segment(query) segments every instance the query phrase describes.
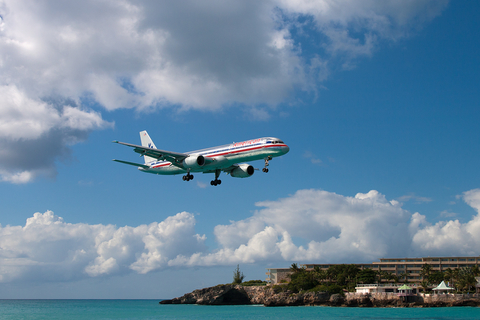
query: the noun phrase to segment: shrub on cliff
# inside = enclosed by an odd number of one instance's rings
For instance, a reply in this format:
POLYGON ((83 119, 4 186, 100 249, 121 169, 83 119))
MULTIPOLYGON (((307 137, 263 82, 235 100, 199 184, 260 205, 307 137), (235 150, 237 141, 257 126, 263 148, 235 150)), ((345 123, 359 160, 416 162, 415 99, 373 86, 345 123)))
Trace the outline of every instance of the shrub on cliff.
POLYGON ((287 285, 275 285, 273 286, 272 287, 272 288, 275 294, 286 291, 287 289, 287 285))
POLYGON ((248 280, 250 281, 243 282, 242 285, 245 286, 264 286, 268 283, 266 281, 258 280, 248 280))
POLYGON ((326 292, 332 295, 333 294, 344 294, 342 286, 340 286, 336 284, 321 284, 307 291, 310 292, 326 292))

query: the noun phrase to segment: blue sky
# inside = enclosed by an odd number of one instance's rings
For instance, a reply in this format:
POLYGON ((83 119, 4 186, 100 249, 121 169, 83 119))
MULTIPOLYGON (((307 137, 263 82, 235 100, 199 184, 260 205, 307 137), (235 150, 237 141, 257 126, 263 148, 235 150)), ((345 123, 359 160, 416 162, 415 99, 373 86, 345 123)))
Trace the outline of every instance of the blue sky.
POLYGON ((230 282, 237 263, 248 279, 264 279, 267 267, 287 267, 292 263, 338 263, 371 262, 383 257, 451 255, 479 255, 480 233, 478 167, 480 138, 478 126, 480 73, 477 2, 420 1, 416 2, 285 1, 247 2, 162 4, 145 1, 117 4, 88 1, 79 6, 46 1, 32 9, 20 1, 4 1, 0 6, 0 115, 0 186, 2 208, 0 218, 0 298, 171 298, 200 287, 230 282), (184 182, 180 176, 151 176, 110 160, 139 161, 130 148, 111 143, 113 139, 138 144, 141 130, 147 130, 158 148, 182 152, 265 136, 281 137, 290 147, 290 153, 271 162, 269 174, 258 171, 247 180, 222 176, 222 186, 210 187, 211 175, 196 174, 194 181, 184 182))

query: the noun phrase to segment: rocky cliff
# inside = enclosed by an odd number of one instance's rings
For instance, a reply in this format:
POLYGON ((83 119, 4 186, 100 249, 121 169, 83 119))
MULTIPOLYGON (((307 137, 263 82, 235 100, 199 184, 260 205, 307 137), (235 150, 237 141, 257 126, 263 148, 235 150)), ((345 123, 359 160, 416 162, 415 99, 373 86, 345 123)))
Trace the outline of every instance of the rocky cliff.
POLYGON ((239 285, 218 285, 218 286, 197 290, 174 299, 161 301, 160 304, 190 304, 213 305, 233 305, 262 304, 266 306, 334 306, 357 307, 426 307, 449 306, 480 306, 480 298, 477 296, 454 296, 432 297, 416 296, 410 297, 408 302, 402 301, 401 298, 394 294, 357 294, 351 293, 344 295, 338 294, 330 295, 324 292, 294 293, 290 291, 268 286, 246 287, 239 285))

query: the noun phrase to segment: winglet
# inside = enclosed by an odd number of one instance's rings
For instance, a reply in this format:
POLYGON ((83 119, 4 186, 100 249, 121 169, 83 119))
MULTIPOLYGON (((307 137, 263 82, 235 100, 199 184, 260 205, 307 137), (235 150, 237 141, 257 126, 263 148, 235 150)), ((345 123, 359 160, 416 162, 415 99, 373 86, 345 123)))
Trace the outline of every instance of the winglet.
POLYGON ((111 142, 113 143, 119 143, 119 141, 115 140, 113 141, 111 142))

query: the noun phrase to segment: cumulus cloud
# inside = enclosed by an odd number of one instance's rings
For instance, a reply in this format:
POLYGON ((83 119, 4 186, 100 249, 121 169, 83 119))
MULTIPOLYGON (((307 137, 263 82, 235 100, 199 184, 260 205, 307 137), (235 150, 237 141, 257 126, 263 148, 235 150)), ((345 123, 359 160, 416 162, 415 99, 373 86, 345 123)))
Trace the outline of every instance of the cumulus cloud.
POLYGON ((441 221, 433 225, 429 224, 422 215, 416 214, 412 217, 412 222, 415 221, 414 232, 412 243, 414 249, 421 254, 439 255, 440 253, 446 255, 479 255, 478 248, 480 244, 480 189, 474 189, 463 193, 462 198, 467 204, 476 210, 478 214, 472 217, 472 219, 466 223, 462 223, 458 220, 441 221))
MULTIPOLYGON (((91 277, 98 277, 134 272, 142 274, 168 268, 227 265, 242 263, 277 263, 281 265, 289 264, 293 261, 304 263, 326 263, 369 262, 384 257, 470 255, 475 256, 479 254, 480 236, 480 214, 475 215, 469 222, 461 223, 457 220, 442 221, 435 224, 429 223, 424 215, 403 210, 399 202, 390 200, 375 190, 350 197, 321 190, 300 190, 291 196, 273 201, 257 202, 260 209, 247 219, 216 226, 214 232, 219 247, 208 249, 205 244, 206 236, 195 233, 196 218, 191 214, 183 211, 162 221, 136 227, 107 225, 70 224, 50 211, 35 214, 27 220, 25 226, 0 226, 0 281, 65 281, 91 277)), ((465 192, 462 196, 463 200, 480 213, 480 188, 465 192)))
POLYGON ((291 97, 296 90, 314 91, 339 64, 345 69, 354 67, 356 58, 371 55, 382 41, 396 41, 440 14, 448 1, 429 0, 417 1, 288 0, 158 1, 142 0, 62 2, 49 0, 34 3, 24 0, 1 0, 0 5, 0 131, 0 180, 18 183, 28 182, 40 175, 55 176, 55 161, 69 155, 69 144, 85 139, 92 130, 102 129, 109 125, 98 111, 89 110, 85 105, 98 105, 107 110, 130 108, 138 110, 154 110, 167 107, 185 110, 193 109, 215 111, 227 107, 244 106, 244 111, 258 119, 268 119, 271 108, 291 97), (296 34, 317 35, 311 39, 323 39, 314 46, 321 49, 310 57, 303 56, 302 42, 292 36, 294 30, 296 34), (20 150, 33 145, 44 147, 37 150, 40 161, 33 163, 20 155, 20 150))
MULTIPOLYGON (((224 253, 233 255, 238 259, 247 256, 252 260, 261 258, 265 254, 272 260, 301 261, 320 261, 327 262, 371 260, 381 256, 385 256, 394 253, 405 255, 398 248, 409 249, 408 237, 401 236, 408 232, 409 220, 410 215, 395 201, 387 201, 385 197, 376 191, 371 191, 365 195, 360 193, 353 197, 347 197, 320 190, 301 190, 290 197, 274 201, 261 202, 256 205, 265 208, 257 211, 255 215, 246 221, 233 223, 229 226, 217 226, 215 232, 217 239, 224 247, 224 253), (249 236, 247 241, 237 247, 231 247, 231 241, 226 234, 233 238, 240 234, 245 234, 244 230, 249 230, 255 234, 249 236), (252 240, 261 235, 267 245, 262 244, 257 247, 258 241, 252 240), (298 239, 306 244, 298 245, 298 239), (245 251, 250 251, 251 255, 246 255, 245 251), (251 229, 244 225, 249 224, 251 229)), ((232 243, 238 244, 237 240, 232 243)))
POLYGON ((52 177, 56 175, 55 161, 69 158, 70 152, 69 145, 85 140, 90 131, 107 127, 111 124, 103 120, 100 114, 94 111, 78 107, 73 101, 56 101, 46 102, 39 99, 31 99, 15 85, 0 86, 0 95, 3 99, 0 103, 0 180, 16 183, 26 183, 41 175, 52 177))
POLYGON ((288 0, 278 0, 279 6, 287 16, 294 19, 299 16, 310 18, 319 33, 325 37, 323 45, 326 52, 334 56, 343 56, 343 68, 351 68, 355 58, 363 56, 370 56, 378 46, 379 42, 386 40, 396 41, 407 36, 413 31, 419 28, 425 23, 439 15, 448 3, 448 0, 438 1, 418 1, 414 0, 400 1, 377 1, 373 0, 365 1, 346 0, 328 1, 288 0))
POLYGON ((113 225, 103 225, 73 224, 67 223, 50 211, 43 213, 35 213, 33 217, 29 218, 24 226, 10 226, 0 227, 0 281, 4 282, 18 280, 64 281, 91 277, 118 274, 134 271, 138 273, 146 273, 152 270, 164 268, 170 260, 180 254, 185 255, 191 255, 205 250, 204 241, 206 237, 194 233, 195 220, 192 214, 185 212, 179 213, 162 221, 136 227, 117 227, 113 225))
MULTIPOLYGON (((257 211, 254 216, 242 221, 233 221, 228 225, 215 226, 215 235, 222 248, 216 252, 194 260, 185 259, 180 263, 195 264, 213 264, 225 262, 233 263, 267 261, 289 261, 333 263, 371 261, 384 257, 451 255, 478 255, 480 242, 480 215, 474 216, 469 222, 462 224, 458 220, 442 221, 433 225, 428 222, 425 216, 418 213, 411 213, 401 208, 401 204, 395 200, 387 200, 385 196, 374 190, 367 193, 358 193, 354 198, 320 190, 301 190, 291 196, 275 201, 258 202, 258 206, 264 208, 257 211)), ((462 199, 479 213, 480 207, 480 188, 463 193, 462 199)))

